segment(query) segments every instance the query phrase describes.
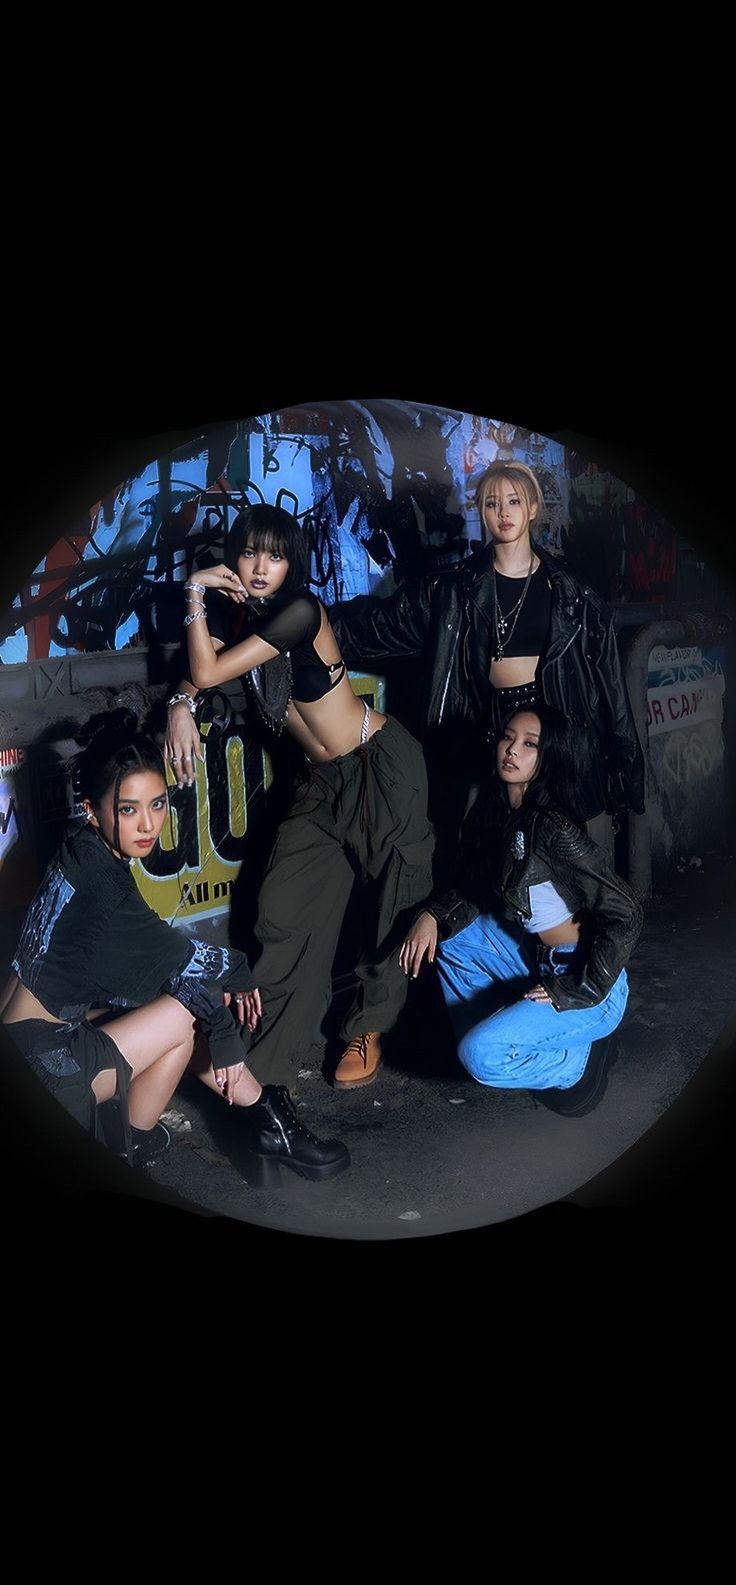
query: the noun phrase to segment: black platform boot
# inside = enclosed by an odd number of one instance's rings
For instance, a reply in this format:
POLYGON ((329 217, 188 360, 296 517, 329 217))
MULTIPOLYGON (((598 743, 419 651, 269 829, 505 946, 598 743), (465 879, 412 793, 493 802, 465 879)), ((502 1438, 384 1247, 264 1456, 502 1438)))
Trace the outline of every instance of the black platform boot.
POLYGON ((593 1043, 583 1075, 577 1083, 566 1089, 554 1087, 532 1091, 535 1097, 544 1106, 562 1116, 579 1117, 589 1114, 599 1103, 607 1087, 609 1071, 617 1051, 614 1034, 593 1043))
POLYGON ((287 1086, 266 1085, 263 1089, 260 1099, 255 1105, 237 1109, 245 1125, 247 1143, 254 1155, 273 1160, 290 1167, 305 1178, 319 1180, 328 1178, 344 1171, 350 1164, 350 1156, 346 1146, 338 1140, 320 1141, 298 1120, 287 1086))

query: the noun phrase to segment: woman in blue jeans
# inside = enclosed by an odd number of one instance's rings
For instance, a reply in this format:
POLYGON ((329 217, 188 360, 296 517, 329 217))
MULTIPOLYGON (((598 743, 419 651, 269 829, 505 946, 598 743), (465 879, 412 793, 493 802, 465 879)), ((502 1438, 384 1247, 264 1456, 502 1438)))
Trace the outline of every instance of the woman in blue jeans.
POLYGON ((424 959, 435 963, 464 1067, 479 1082, 492 1087, 532 1089, 548 1107, 569 1116, 581 1116, 598 1103, 606 1084, 607 1037, 621 1022, 629 993, 625 965, 640 933, 643 916, 639 903, 580 825, 575 778, 574 730, 562 716, 542 705, 510 715, 494 748, 495 764, 463 826, 458 887, 431 898, 415 921, 400 951, 403 972, 415 978, 424 959))

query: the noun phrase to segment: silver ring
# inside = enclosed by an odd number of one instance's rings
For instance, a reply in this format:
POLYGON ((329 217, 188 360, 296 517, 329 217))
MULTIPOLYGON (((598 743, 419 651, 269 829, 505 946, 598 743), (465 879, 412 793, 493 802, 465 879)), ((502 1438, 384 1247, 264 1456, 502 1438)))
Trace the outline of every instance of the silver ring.
POLYGON ((244 1002, 244 995, 240 994, 236 994, 234 997, 234 1000, 239 1003, 244 1002))
POLYGON ((173 764, 178 762, 177 756, 171 755, 170 758, 170 762, 173 764))

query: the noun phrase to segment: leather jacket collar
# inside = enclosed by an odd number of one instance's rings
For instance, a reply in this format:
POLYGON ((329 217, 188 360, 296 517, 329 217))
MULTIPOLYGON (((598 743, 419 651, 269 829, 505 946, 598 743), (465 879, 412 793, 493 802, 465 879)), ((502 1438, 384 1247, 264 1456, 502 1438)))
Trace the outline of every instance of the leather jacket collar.
MULTIPOLYGON (((464 565, 462 578, 463 600, 473 632, 474 669, 479 677, 489 678, 495 635, 495 588, 491 572, 493 560, 493 545, 489 542, 464 565)), ((557 560, 532 540, 531 545, 550 584, 552 599, 549 635, 544 657, 537 672, 543 674, 547 667, 558 662, 580 633, 582 624, 582 599, 580 586, 557 560)), ((447 655, 448 674, 452 668, 453 656, 447 655)))
POLYGON ((503 850, 498 898, 479 896, 475 877, 473 901, 461 891, 448 888, 434 896, 426 907, 437 920, 443 939, 461 932, 483 910, 493 911, 501 905, 504 915, 520 927, 531 917, 529 886, 551 880, 573 915, 583 911, 586 918, 584 953, 580 977, 562 980, 555 988, 554 999, 558 1008, 593 1005, 608 993, 628 959, 640 933, 643 920, 643 908, 623 880, 615 873, 604 851, 557 808, 529 809, 499 835, 503 850))

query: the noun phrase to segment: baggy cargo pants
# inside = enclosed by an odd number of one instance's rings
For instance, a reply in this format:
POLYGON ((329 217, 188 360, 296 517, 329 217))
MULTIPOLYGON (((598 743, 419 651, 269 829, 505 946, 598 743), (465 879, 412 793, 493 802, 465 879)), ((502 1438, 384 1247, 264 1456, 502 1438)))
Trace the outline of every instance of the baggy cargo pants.
POLYGON ((251 971, 261 993, 263 1016, 246 1061, 260 1083, 294 1083, 305 1052, 316 1037, 331 997, 331 972, 341 927, 356 874, 373 883, 364 919, 366 939, 357 968, 358 992, 341 1030, 346 1041, 367 1031, 388 1032, 404 1005, 408 982, 398 963, 398 953, 416 907, 431 893, 434 834, 427 817, 427 777, 420 744, 392 717, 364 745, 329 762, 311 765, 311 774, 279 830, 259 899, 256 936, 263 948, 251 971))

